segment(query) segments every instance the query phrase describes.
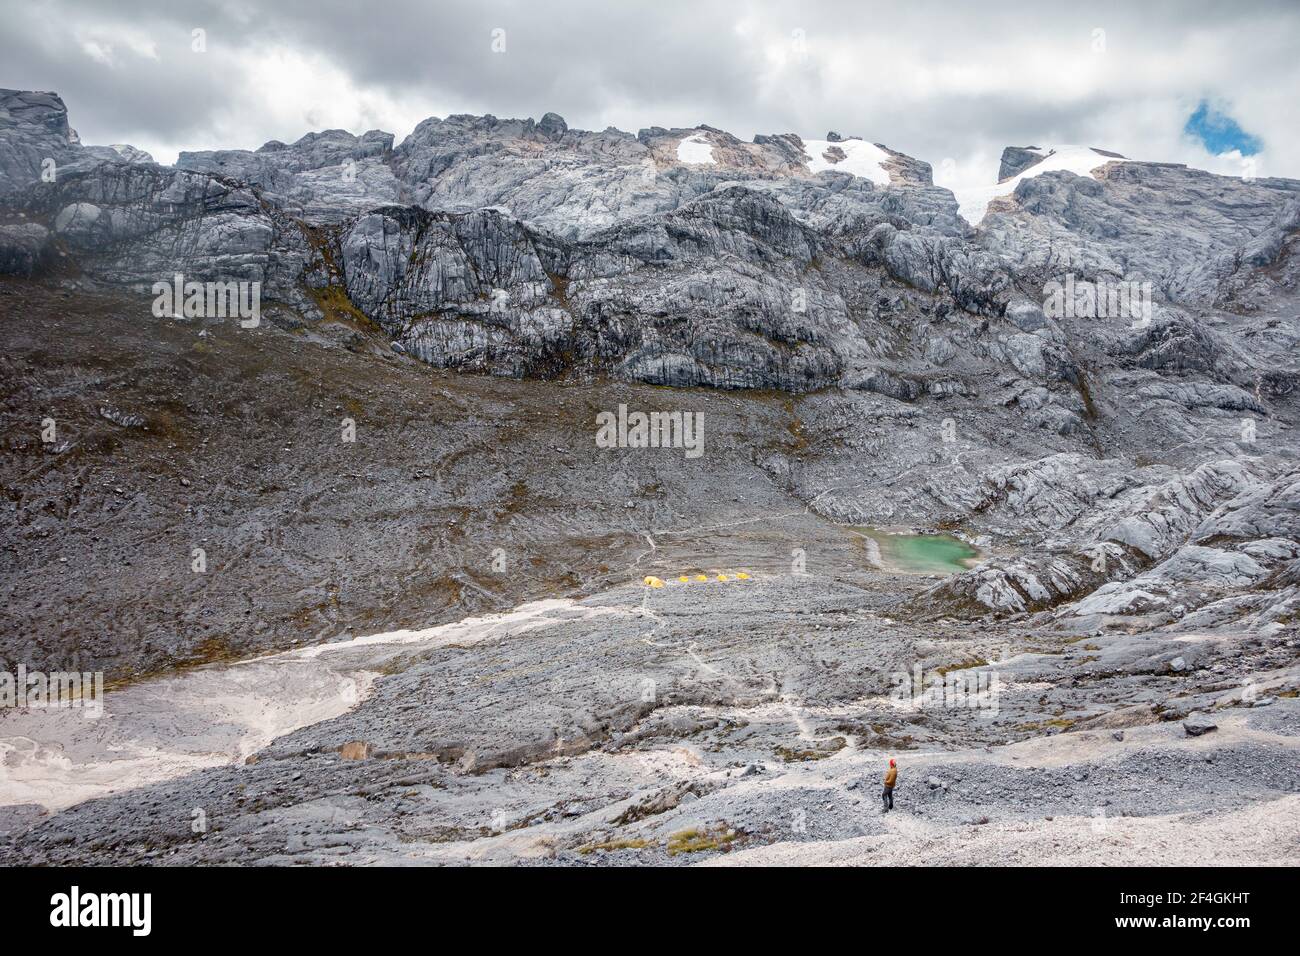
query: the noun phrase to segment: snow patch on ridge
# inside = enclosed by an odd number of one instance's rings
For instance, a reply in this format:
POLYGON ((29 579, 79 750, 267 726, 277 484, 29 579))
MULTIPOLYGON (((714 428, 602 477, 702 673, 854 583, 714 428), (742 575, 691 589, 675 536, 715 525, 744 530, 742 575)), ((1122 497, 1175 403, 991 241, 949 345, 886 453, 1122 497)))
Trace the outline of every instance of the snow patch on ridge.
POLYGON ((678 160, 683 163, 695 165, 716 165, 717 163, 713 156, 713 147, 701 134, 697 133, 684 139, 678 144, 677 151, 678 160))
POLYGON ((804 139, 805 153, 810 157, 807 165, 811 174, 815 174, 828 170, 846 172, 882 186, 890 183, 890 175, 883 165, 890 157, 886 151, 871 143, 856 139, 837 141, 804 139), (836 150, 843 153, 843 158, 838 157, 836 150))
POLYGON ((955 193, 961 215, 970 223, 978 225, 983 218, 991 201, 998 197, 1012 194, 1020 182, 1043 173, 1057 171, 1067 171, 1080 176, 1092 175, 1093 170, 1110 162, 1128 162, 1126 158, 1115 155, 1108 155, 1092 147, 1072 145, 1061 145, 1048 148, 1028 148, 1032 152, 1044 156, 1041 160, 1015 176, 995 185, 960 190, 955 193))

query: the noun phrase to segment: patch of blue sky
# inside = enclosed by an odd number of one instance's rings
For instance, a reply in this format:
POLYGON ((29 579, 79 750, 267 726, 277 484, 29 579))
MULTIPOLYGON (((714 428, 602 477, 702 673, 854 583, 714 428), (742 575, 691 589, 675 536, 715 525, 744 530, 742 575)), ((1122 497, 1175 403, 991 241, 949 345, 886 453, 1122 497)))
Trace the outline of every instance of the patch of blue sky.
POLYGON ((1238 150, 1244 157, 1259 153, 1263 147, 1262 140, 1244 131, 1235 119, 1203 99, 1185 123, 1184 132, 1201 142, 1210 153, 1218 155, 1238 150))

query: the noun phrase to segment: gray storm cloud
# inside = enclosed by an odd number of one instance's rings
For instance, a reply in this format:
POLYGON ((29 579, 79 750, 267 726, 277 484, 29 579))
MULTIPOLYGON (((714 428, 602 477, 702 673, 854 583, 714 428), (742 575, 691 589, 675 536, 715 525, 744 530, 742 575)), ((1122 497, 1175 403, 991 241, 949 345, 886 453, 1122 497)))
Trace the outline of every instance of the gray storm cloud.
POLYGON ((1180 161, 1222 172, 1236 172, 1236 157, 1213 157, 1182 132, 1186 118, 1202 98, 1218 103, 1264 143, 1258 173, 1300 176, 1300 137, 1290 115, 1300 84, 1295 52, 1300 35, 1300 9, 1292 3, 951 4, 599 2, 537 3, 237 3, 55 0, 41 5, 3 0, 0 86, 56 90, 68 104, 72 121, 87 142, 131 142, 170 162, 180 149, 257 146, 269 139, 291 140, 320 127, 385 128, 402 137, 425 116, 464 112, 536 117, 553 109, 578 128, 717 125, 743 137, 785 130, 818 137, 830 129, 866 137, 927 160, 954 183, 989 180, 1002 145, 1080 142, 1107 147, 1137 158, 1180 161), (195 30, 203 30, 203 51, 195 51, 195 30))

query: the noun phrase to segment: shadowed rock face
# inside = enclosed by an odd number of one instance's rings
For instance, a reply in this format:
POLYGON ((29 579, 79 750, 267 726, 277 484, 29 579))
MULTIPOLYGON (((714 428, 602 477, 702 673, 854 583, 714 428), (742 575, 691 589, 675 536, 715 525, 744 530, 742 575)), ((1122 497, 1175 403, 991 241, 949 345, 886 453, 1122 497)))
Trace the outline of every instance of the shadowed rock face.
POLYGON ((60 98, 53 93, 0 90, 0 195, 39 180, 43 162, 48 159, 66 163, 73 161, 77 151, 70 134, 65 106, 60 98))
POLYGON ((1001 157, 998 175, 998 182, 1002 182, 1015 176, 1041 161, 1044 157, 1037 147, 1015 147, 1009 146, 1004 149, 1001 157))

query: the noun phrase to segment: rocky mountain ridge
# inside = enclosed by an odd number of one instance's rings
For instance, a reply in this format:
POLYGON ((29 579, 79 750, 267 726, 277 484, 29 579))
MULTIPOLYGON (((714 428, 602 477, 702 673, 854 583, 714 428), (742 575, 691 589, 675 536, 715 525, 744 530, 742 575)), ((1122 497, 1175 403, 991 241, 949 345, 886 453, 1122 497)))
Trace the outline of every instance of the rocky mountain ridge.
POLYGON ((789 133, 745 143, 715 128, 573 131, 553 112, 536 121, 464 116, 425 120, 397 147, 388 133, 329 131, 257 149, 185 153, 172 168, 80 146, 70 139, 65 107, 54 94, 0 92, 0 187, 8 211, 0 228, 0 269, 29 275, 56 260, 74 260, 84 282, 145 288, 177 272, 197 281, 260 281, 271 319, 291 327, 324 323, 378 328, 395 345, 435 365, 517 376, 610 375, 655 384, 807 390, 833 385, 899 394, 957 388, 991 368, 1014 368, 1044 383, 1069 379, 1067 332, 1040 316, 1043 284, 1067 272, 1087 281, 1150 281, 1156 291, 1156 334, 1180 337, 1192 310, 1240 303, 1259 282, 1294 281, 1288 246, 1300 220, 1300 183, 1284 180, 1241 181, 1162 164, 1100 161, 1093 177, 1050 172, 1024 181, 975 227, 961 219, 953 193, 933 185, 929 165, 880 146, 887 186, 833 169, 844 138, 829 133, 823 158, 830 171, 811 175, 803 140, 789 133), (707 152, 707 163, 679 159, 686 139, 707 152), (40 180, 45 160, 56 163, 52 183, 40 180))

